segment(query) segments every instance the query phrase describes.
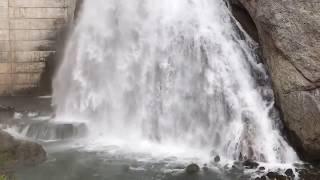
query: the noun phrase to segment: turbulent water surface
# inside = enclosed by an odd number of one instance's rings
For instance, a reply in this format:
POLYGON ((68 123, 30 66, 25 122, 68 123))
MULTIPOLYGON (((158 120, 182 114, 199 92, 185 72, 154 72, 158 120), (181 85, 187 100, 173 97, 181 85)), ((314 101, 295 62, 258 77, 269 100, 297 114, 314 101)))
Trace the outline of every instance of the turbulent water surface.
POLYGON ((115 145, 124 151, 148 154, 153 157, 198 158, 201 162, 210 161, 210 156, 219 155, 224 163, 247 158, 266 163, 291 163, 299 161, 296 154, 280 134, 280 120, 273 106, 273 95, 268 82, 268 76, 255 54, 256 45, 243 31, 231 15, 227 5, 223 0, 86 0, 76 26, 69 40, 64 59, 54 81, 53 103, 56 107, 56 122, 85 122, 89 129, 88 138, 81 142, 85 149, 102 151, 111 145, 115 145))

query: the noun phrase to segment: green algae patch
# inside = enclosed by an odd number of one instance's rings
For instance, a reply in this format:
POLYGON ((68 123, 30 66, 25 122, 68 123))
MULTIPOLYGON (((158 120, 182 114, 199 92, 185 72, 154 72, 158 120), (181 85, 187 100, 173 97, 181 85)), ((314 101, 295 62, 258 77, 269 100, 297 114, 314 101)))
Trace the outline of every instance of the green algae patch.
POLYGON ((9 178, 8 177, 4 175, 0 175, 0 180, 9 180, 9 178))
MULTIPOLYGON (((4 176, 4 174, 8 173, 6 172, 11 172, 12 169, 16 166, 17 160, 15 159, 14 152, 8 151, 3 151, 1 152, 0 153, 0 175, 4 176)), ((1 177, 0 180, 2 180, 1 177)))

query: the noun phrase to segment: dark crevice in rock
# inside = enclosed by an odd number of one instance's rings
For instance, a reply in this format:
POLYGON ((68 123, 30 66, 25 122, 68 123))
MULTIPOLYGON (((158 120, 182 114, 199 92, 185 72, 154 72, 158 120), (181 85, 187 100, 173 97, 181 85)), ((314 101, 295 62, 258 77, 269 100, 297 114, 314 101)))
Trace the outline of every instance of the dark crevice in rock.
POLYGON ((229 2, 231 9, 233 15, 241 25, 243 28, 248 34, 255 42, 259 42, 259 37, 257 28, 253 20, 250 15, 244 7, 237 1, 239 0, 229 0, 229 2))

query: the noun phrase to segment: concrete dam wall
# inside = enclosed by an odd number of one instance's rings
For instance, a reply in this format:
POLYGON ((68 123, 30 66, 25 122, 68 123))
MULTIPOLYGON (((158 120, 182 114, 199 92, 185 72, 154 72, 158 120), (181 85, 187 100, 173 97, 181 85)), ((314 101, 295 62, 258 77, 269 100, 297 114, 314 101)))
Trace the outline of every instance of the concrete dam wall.
POLYGON ((67 26, 67 24, 73 20, 75 10, 76 0, 1 0, 0 3, 0 95, 23 95, 36 92, 40 89, 40 83, 43 78, 47 66, 55 59, 57 47, 56 42, 59 37, 67 26))

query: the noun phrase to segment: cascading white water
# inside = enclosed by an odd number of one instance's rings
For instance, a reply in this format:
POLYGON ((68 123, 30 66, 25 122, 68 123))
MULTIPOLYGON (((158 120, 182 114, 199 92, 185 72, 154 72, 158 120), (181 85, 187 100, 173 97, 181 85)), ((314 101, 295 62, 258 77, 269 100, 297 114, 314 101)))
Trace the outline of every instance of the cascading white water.
POLYGON ((223 0, 86 0, 83 5, 84 9, 69 41, 63 62, 55 78, 53 101, 57 108, 56 113, 57 120, 81 120, 86 122, 90 128, 90 134, 94 137, 103 137, 106 141, 116 137, 126 143, 133 145, 142 142, 151 142, 168 149, 167 143, 182 148, 212 150, 226 159, 235 160, 245 157, 259 161, 275 163, 287 163, 297 161, 296 154, 280 135, 276 121, 277 117, 271 118, 270 111, 274 111, 273 100, 267 101, 262 92, 269 92, 271 88, 265 83, 260 83, 253 75, 258 75, 260 81, 266 82, 268 78, 262 64, 256 60, 248 38, 241 38, 236 24, 223 0))

